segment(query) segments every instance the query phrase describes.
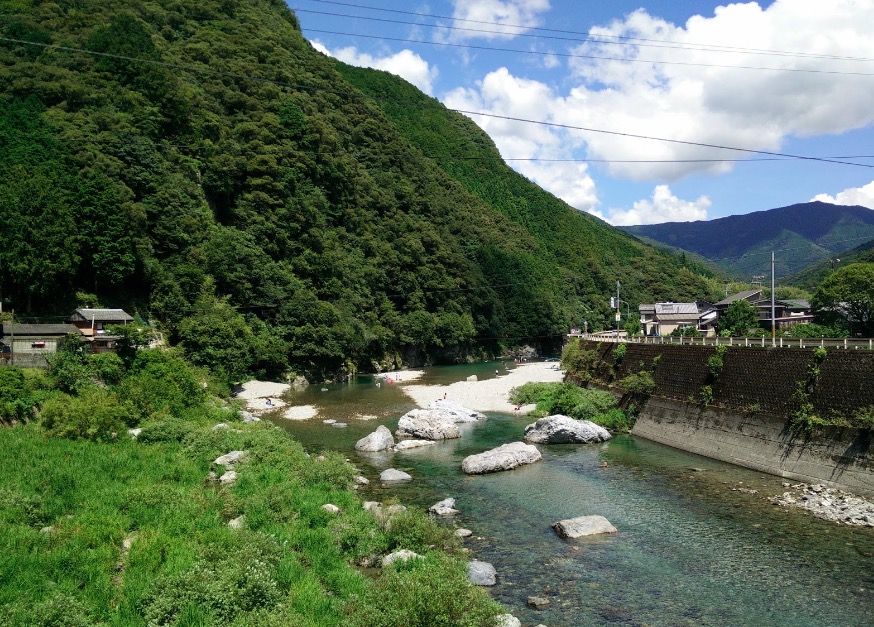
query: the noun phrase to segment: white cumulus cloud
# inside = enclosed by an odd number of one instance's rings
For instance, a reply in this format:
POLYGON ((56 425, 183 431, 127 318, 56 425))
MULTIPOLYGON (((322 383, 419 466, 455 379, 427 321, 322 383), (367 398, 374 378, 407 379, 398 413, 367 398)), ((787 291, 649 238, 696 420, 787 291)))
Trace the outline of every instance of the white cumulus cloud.
MULTIPOLYGON (((561 104, 556 120, 566 124, 708 144, 778 152, 787 136, 816 136, 861 128, 874 122, 874 108, 870 107, 870 77, 830 72, 871 72, 867 62, 840 60, 833 57, 869 57, 874 47, 874 3, 870 0, 777 0, 765 9, 755 2, 717 7, 712 17, 695 16, 679 27, 638 9, 623 20, 590 31, 603 39, 601 43, 588 42, 574 49, 574 54, 616 58, 621 60, 574 58, 570 63, 577 84, 561 104), (752 54, 738 50, 804 51, 798 54, 752 54), (746 69, 740 66, 775 68, 780 71, 746 69), (732 50, 713 51, 714 46, 732 47, 732 50), (657 47, 641 40, 661 40, 657 47)), ((603 134, 581 132, 591 156, 606 159, 692 160, 697 159, 744 158, 744 153, 603 134)), ((730 162, 713 163, 610 164, 610 173, 639 180, 656 178, 674 180, 694 171, 725 172, 731 168, 730 162)))
POLYGON ((354 47, 341 48, 331 51, 321 43, 313 40, 311 44, 317 50, 322 53, 354 66, 365 67, 387 71, 403 78, 429 95, 433 95, 433 86, 438 74, 438 70, 413 51, 406 49, 396 53, 383 56, 377 56, 361 51, 354 47))
POLYGON ((557 97, 550 87, 540 82, 513 76, 506 68, 501 68, 484 76, 475 89, 459 88, 447 93, 442 101, 451 109, 473 112, 486 112, 500 117, 471 115, 472 119, 491 136, 501 154, 513 168, 577 209, 598 214, 595 210, 599 203, 595 183, 588 172, 588 165, 573 161, 573 146, 559 130, 547 126, 526 123, 518 120, 547 118, 557 97))
POLYGON ((453 26, 459 30, 452 30, 445 34, 445 39, 457 41, 475 39, 510 39, 540 24, 540 15, 550 9, 549 0, 453 0, 453 26))
POLYGON ((627 210, 617 209, 610 209, 607 219, 610 223, 618 226, 652 224, 667 222, 685 222, 708 219, 707 210, 712 202, 704 195, 693 201, 683 200, 672 194, 668 185, 659 185, 654 188, 652 199, 645 199, 634 202, 632 208, 627 210))
POLYGON ((811 201, 820 201, 840 205, 859 205, 870 209, 874 209, 874 181, 860 187, 849 188, 839 192, 834 196, 824 193, 815 196, 811 201))

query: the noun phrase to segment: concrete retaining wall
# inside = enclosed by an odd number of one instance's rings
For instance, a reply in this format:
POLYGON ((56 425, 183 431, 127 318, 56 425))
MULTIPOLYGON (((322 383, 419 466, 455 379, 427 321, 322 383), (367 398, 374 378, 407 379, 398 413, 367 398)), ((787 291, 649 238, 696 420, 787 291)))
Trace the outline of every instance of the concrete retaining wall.
MULTIPOLYGON (((806 380, 814 357, 811 349, 730 347, 724 356, 724 365, 716 381, 710 377, 707 361, 715 347, 695 346, 627 344, 626 354, 619 364, 612 355, 616 344, 584 342, 584 348, 596 351, 601 359, 595 377, 613 386, 624 377, 644 369, 652 372, 656 392, 638 407, 640 413, 632 434, 684 450, 799 481, 825 483, 874 498, 874 450, 871 431, 845 428, 826 428, 813 437, 793 436, 787 428, 789 416, 799 408, 798 384, 806 380), (714 404, 706 406, 701 405, 701 388, 711 384, 714 404)), ((819 367, 820 373, 809 397, 816 414, 823 416, 838 415, 849 417, 874 404, 874 351, 830 349, 819 367)))
POLYGON ((766 414, 744 414, 734 410, 651 396, 644 405, 631 434, 684 450, 790 479, 812 483, 823 483, 869 497, 874 497, 874 450, 871 431, 845 428, 828 428, 814 439, 794 436, 787 430, 785 417, 766 414))

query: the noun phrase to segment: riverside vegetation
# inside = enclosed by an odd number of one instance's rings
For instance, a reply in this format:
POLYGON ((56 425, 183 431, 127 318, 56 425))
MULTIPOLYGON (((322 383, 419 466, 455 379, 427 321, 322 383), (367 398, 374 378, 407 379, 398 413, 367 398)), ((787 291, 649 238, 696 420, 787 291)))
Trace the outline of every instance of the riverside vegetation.
POLYGON ((491 140, 473 123, 389 73, 348 67, 315 51, 301 35, 297 18, 280 0, 129 1, 61 0, 48 4, 17 0, 0 5, 0 143, 0 217, 6 237, 0 251, 0 293, 19 311, 35 318, 67 315, 73 306, 120 305, 161 326, 168 343, 181 345, 189 361, 233 379, 247 373, 274 378, 292 371, 319 380, 361 368, 371 370, 412 363, 461 361, 525 343, 558 343, 567 329, 587 319, 592 330, 609 324, 603 298, 621 278, 629 302, 715 298, 720 286, 707 270, 682 256, 659 251, 558 200, 506 166, 491 140))
POLYGON ((213 394, 226 392, 221 383, 185 362, 176 351, 141 349, 124 359, 115 355, 87 355, 71 343, 46 372, 0 367, 0 412, 9 426, 0 429, 0 446, 7 461, 0 470, 0 518, 4 531, 0 540, 0 625, 247 625, 373 626, 488 625, 501 610, 482 589, 468 583, 458 539, 421 512, 408 510, 382 521, 366 510, 350 487, 355 470, 340 454, 328 453, 313 459, 283 431, 265 423, 243 424, 235 408, 222 404, 213 394), (209 479, 212 461, 232 450, 249 451, 244 461, 233 466, 240 476, 228 487, 209 479), (396 563, 371 576, 354 567, 401 548, 419 552, 425 559, 396 563), (321 508, 328 502, 341 508, 337 515, 321 508), (125 431, 134 425, 142 429, 134 440, 125 431), (228 525, 230 520, 244 521, 238 529, 228 525), (221 421, 229 428, 213 428, 221 421))

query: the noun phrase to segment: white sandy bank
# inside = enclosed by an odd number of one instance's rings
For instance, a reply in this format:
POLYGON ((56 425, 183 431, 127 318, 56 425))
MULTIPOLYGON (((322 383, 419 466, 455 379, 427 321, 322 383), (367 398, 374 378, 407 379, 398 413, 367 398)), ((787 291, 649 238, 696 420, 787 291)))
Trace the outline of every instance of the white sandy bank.
MULTIPOLYGON (((446 386, 417 384, 401 385, 401 389, 420 407, 426 407, 433 401, 446 395, 448 400, 477 411, 507 412, 512 413, 515 406, 509 401, 508 396, 511 389, 529 382, 561 382, 564 374, 555 367, 559 364, 552 362, 538 362, 522 364, 509 371, 503 372, 496 378, 480 381, 460 381, 446 386)), ((533 406, 523 406, 522 411, 533 410, 533 406)))

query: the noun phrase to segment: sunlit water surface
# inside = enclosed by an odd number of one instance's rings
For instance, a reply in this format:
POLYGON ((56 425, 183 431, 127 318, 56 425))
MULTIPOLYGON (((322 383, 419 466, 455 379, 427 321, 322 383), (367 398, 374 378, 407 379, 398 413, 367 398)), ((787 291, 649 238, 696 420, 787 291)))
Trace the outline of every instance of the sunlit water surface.
MULTIPOLYGON (((491 562, 498 570, 498 583, 490 592, 527 625, 543 623, 550 627, 588 625, 743 625, 784 626, 874 625, 874 533, 869 529, 852 529, 821 521, 806 513, 770 505, 766 497, 782 493, 781 479, 694 455, 631 436, 619 436, 604 445, 540 446, 544 461, 508 472, 469 477, 459 470, 464 457, 520 438, 530 418, 492 413, 487 421, 462 426, 463 438, 403 453, 358 454, 353 444, 383 423, 394 431, 399 417, 414 406, 393 384, 377 386, 371 377, 360 377, 353 384, 316 385, 292 394, 293 403, 313 403, 321 409, 319 419, 302 422, 277 421, 312 451, 328 449, 344 451, 372 482, 361 495, 374 501, 395 498, 404 504, 425 507, 453 495, 462 513, 446 524, 472 529, 475 536, 465 541, 474 558, 491 562), (620 533, 575 541, 560 540, 550 527, 556 520, 590 514, 605 515, 620 533), (389 466, 407 471, 415 478, 408 484, 379 485, 378 473, 389 466), (542 611, 526 607, 530 595, 546 596, 552 603, 542 611), (321 422, 328 418, 349 422, 343 430, 321 422), (359 421, 355 415, 375 415, 377 420, 359 421), (756 495, 731 488, 755 489, 756 495)), ((447 384, 475 373, 482 380, 505 370, 504 362, 428 369, 422 382, 447 384)))

